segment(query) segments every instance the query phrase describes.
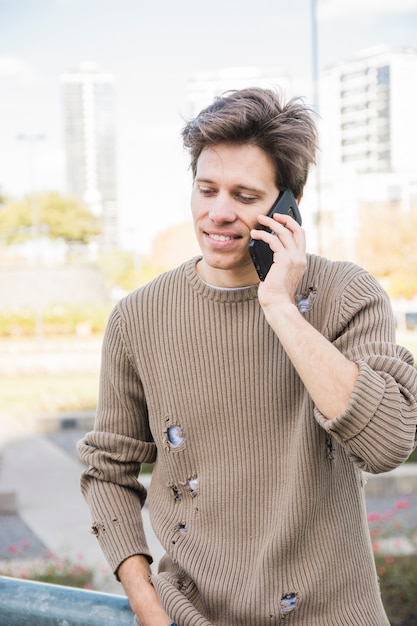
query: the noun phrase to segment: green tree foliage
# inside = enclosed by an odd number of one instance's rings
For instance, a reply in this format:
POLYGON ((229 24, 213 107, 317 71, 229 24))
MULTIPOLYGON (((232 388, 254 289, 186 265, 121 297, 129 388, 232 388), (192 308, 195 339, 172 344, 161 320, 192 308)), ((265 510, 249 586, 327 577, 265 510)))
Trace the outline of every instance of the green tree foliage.
POLYGON ((98 264, 100 269, 106 278, 108 284, 113 287, 119 287, 126 291, 131 291, 153 279, 168 268, 158 265, 151 259, 139 256, 131 252, 123 250, 114 250, 100 255, 98 264))
POLYGON ((106 278, 107 283, 113 287, 117 286, 127 291, 131 291, 138 286, 138 267, 139 261, 134 254, 128 251, 116 250, 100 254, 98 262, 98 266, 106 278))
POLYGON ((0 206, 0 240, 7 245, 23 242, 33 236, 35 232, 51 239, 63 239, 70 242, 88 243, 100 233, 100 225, 98 220, 82 202, 70 196, 63 196, 56 192, 49 192, 27 197, 20 201, 11 200, 0 206))

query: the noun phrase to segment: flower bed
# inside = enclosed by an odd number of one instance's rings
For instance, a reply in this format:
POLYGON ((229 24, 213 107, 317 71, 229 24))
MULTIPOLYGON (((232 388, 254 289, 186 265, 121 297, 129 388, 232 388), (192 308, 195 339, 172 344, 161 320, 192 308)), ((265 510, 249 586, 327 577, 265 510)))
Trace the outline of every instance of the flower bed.
POLYGON ((25 552, 29 547, 29 542, 23 541, 21 545, 9 545, 10 559, 0 563, 0 575, 54 584, 87 589, 96 589, 95 580, 98 573, 102 578, 108 576, 108 570, 97 573, 93 567, 85 565, 83 556, 80 552, 73 558, 67 557, 63 558, 50 553, 45 553, 39 557, 31 558, 25 558, 25 552))
POLYGON ((392 626, 417 626, 417 514, 413 512, 410 500, 403 499, 396 502, 395 507, 381 514, 369 513, 368 519, 373 545, 375 561, 380 583, 382 599, 392 626))

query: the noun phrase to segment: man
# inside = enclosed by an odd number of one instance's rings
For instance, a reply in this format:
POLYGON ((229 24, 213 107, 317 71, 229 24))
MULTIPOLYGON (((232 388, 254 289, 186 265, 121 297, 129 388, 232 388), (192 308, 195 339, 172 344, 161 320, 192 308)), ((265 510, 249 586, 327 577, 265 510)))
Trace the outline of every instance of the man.
POLYGON ((266 216, 280 191, 289 187, 300 201, 316 148, 317 132, 309 111, 298 99, 282 104, 277 93, 254 88, 230 93, 200 113, 183 131, 184 145, 190 149, 193 178, 191 205, 195 228, 202 254, 122 299, 110 317, 104 342, 100 391, 95 428, 79 445, 80 456, 89 467, 82 475, 82 489, 92 511, 93 529, 112 567, 123 584, 139 623, 145 626, 264 626, 284 623, 307 626, 388 626, 380 597, 367 524, 362 472, 383 472, 400 465, 415 446, 417 415, 417 378, 410 352, 394 344, 394 328, 389 300, 375 279, 358 266, 306 254, 304 230, 288 215, 266 216), (142 462, 155 462, 148 502, 154 529, 166 552, 154 575, 139 512, 147 494, 136 478, 142 462), (274 264, 261 283, 247 249, 251 238, 267 242, 274 254, 274 264), (256 226, 270 227, 271 233, 256 226))

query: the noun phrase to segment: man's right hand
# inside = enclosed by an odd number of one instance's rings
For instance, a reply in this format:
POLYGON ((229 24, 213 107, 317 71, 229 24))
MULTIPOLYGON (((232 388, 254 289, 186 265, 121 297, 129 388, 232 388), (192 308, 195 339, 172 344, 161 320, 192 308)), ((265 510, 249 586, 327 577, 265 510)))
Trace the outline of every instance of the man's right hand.
POLYGON ((144 626, 170 626, 172 621, 163 609, 155 590, 150 581, 151 572, 148 560, 142 555, 135 555, 125 560, 119 567, 117 572, 128 598, 131 607, 140 622, 144 626))

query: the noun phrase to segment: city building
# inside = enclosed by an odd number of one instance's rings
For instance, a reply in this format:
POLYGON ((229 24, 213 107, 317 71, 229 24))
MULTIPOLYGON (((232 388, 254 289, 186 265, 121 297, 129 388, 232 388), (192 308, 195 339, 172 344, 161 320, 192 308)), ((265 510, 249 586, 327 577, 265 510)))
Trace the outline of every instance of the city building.
POLYGON ((319 169, 322 240, 336 242, 335 247, 341 255, 354 259, 357 233, 361 225, 361 212, 388 209, 393 206, 400 207, 405 212, 417 209, 417 118, 415 114, 415 103, 417 99, 417 49, 391 49, 383 45, 359 52, 354 58, 325 70, 320 74, 319 87, 320 141, 321 145, 319 169))
POLYGON ((102 231, 99 243, 101 250, 118 246, 118 222, 116 188, 115 86, 113 74, 100 72, 95 64, 83 63, 75 70, 64 73, 61 77, 63 93, 64 121, 64 134, 66 159, 67 191, 87 204, 94 214, 100 219, 102 231))

